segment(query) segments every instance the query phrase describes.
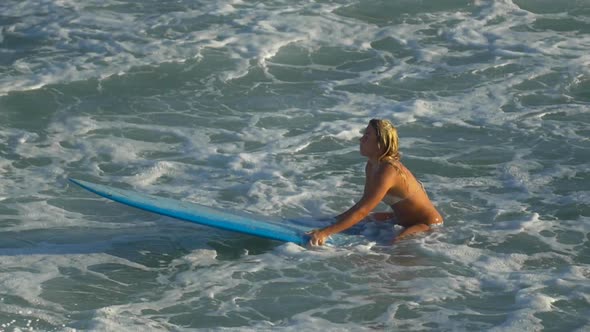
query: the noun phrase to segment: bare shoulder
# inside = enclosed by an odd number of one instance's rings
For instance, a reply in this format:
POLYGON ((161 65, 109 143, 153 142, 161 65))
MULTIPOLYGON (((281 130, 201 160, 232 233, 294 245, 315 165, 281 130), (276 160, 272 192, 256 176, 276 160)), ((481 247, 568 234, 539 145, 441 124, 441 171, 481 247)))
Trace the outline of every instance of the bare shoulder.
POLYGON ((392 187, 397 187, 401 188, 406 187, 410 180, 410 183, 414 178, 412 174, 400 161, 396 161, 392 162, 385 162, 381 163, 380 168, 380 178, 384 181, 388 181, 392 187))
POLYGON ((400 171, 397 171, 403 167, 400 162, 394 162, 397 164, 395 164, 391 162, 380 162, 378 166, 378 172, 383 174, 388 173, 397 173, 400 171))
POLYGON ((377 168, 376 173, 380 178, 385 179, 393 179, 397 178, 398 175, 399 177, 399 171, 397 167, 391 163, 387 162, 382 162, 378 165, 378 170, 377 168))

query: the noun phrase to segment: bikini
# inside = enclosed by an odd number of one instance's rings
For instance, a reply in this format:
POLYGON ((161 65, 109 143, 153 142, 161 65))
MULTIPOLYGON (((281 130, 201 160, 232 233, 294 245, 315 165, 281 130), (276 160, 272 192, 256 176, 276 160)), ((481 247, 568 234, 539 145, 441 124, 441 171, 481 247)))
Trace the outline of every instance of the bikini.
POLYGON ((403 198, 392 195, 385 195, 382 200, 385 203, 391 206, 392 206, 408 199, 421 189, 423 190, 421 191, 426 191, 422 182, 418 180, 419 185, 420 183, 420 188, 418 188, 414 191, 405 197, 403 198))

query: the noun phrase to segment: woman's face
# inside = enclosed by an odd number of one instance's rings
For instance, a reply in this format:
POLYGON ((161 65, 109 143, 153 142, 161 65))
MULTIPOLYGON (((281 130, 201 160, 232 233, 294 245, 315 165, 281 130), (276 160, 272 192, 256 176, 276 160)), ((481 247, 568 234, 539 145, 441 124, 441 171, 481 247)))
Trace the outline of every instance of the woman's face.
POLYGON ((375 158, 380 155, 378 147, 377 136, 375 129, 369 124, 364 131, 362 136, 360 139, 360 154, 366 157, 371 158, 375 158))

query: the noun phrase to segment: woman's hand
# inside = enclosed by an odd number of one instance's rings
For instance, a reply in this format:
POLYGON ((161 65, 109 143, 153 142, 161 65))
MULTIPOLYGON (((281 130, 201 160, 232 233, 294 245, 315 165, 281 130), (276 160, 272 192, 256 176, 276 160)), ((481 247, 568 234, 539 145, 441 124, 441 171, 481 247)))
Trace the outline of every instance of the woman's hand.
POLYGON ((324 245, 326 241, 329 237, 329 234, 326 234, 323 230, 319 229, 315 229, 306 233, 310 237, 309 241, 309 245, 314 246, 319 246, 324 245))

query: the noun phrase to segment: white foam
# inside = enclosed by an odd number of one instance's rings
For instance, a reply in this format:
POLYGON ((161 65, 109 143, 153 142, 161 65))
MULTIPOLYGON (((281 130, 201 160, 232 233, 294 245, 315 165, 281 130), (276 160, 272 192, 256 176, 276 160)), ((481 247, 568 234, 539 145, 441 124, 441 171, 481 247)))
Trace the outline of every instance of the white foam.
POLYGON ((216 263, 217 253, 216 251, 208 249, 198 249, 200 250, 195 250, 186 255, 172 261, 171 264, 173 266, 184 264, 188 264, 191 268, 202 267, 206 267, 212 265, 216 263))
POLYGON ((162 161, 158 161, 151 167, 142 173, 136 175, 134 183, 143 186, 153 185, 156 181, 164 176, 174 176, 176 172, 175 169, 177 168, 175 164, 171 162, 162 161))
POLYGON ((94 311, 92 316, 87 323, 86 321, 89 330, 102 331, 120 331, 127 330, 132 326, 141 326, 141 331, 158 331, 174 329, 173 325, 155 321, 150 318, 146 318, 136 315, 130 315, 124 307, 114 306, 104 308, 98 309, 94 311))

